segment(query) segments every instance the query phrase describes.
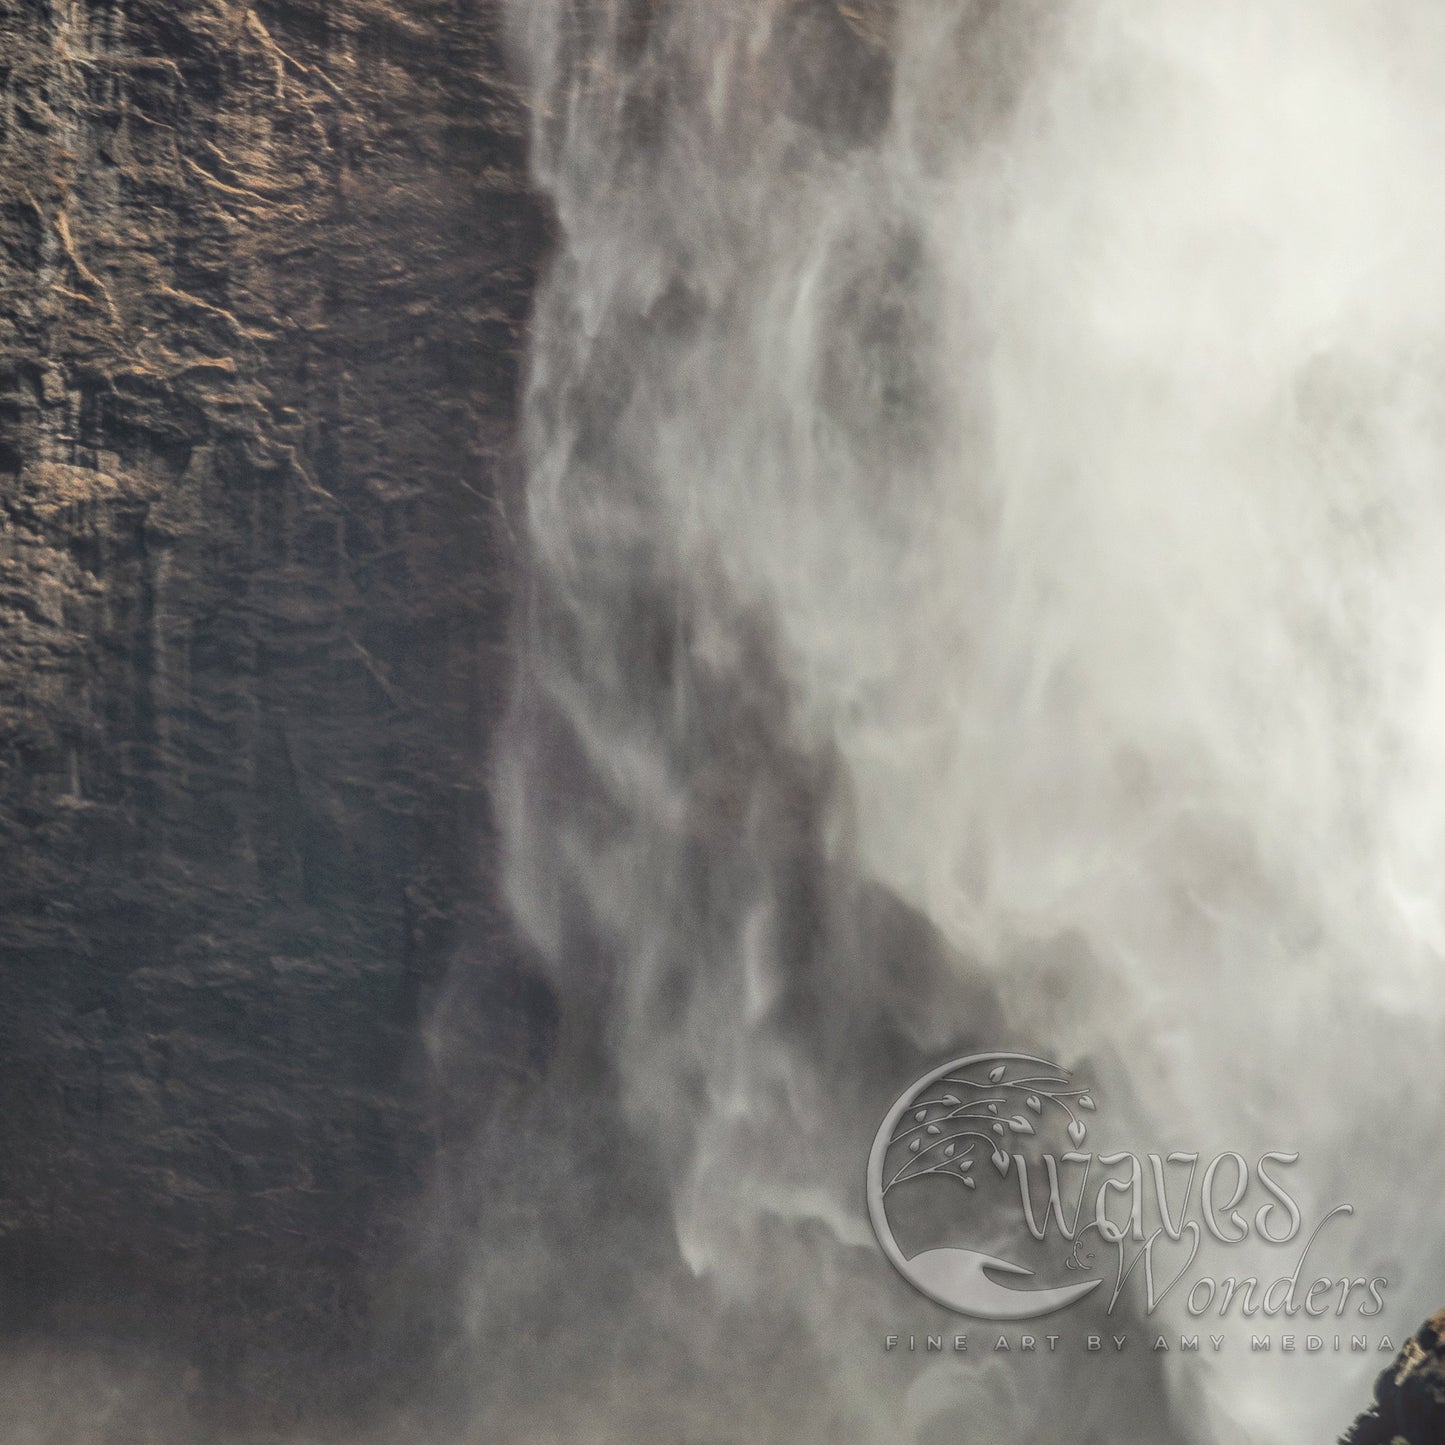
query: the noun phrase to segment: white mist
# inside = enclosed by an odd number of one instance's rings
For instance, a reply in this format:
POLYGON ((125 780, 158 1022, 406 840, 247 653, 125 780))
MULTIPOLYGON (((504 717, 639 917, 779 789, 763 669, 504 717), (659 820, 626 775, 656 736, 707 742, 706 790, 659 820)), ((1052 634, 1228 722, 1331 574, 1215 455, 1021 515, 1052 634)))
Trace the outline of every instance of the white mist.
MULTIPOLYGON (((540 706, 562 716, 603 804, 576 807, 534 730, 515 727, 502 765, 511 899, 567 994, 595 987, 568 920, 581 913, 614 962, 605 1023, 628 1116, 665 1163, 682 1259, 737 1309, 790 1292, 825 1358, 814 1419, 840 1408, 865 1439, 926 1438, 927 1419, 969 1419, 980 1440, 1031 1440, 1117 1386, 1106 1366, 1020 1382, 1000 1363, 925 1369, 918 1384, 832 1343, 841 1318, 888 1319, 898 1285, 869 1250, 859 1191, 870 1093, 833 1037, 855 1013, 886 1013, 930 1063, 978 1020, 950 1012, 971 988, 990 998, 1005 1038, 1128 1078, 1118 1108, 1136 1149, 1295 1150, 1307 1214, 1351 1202, 1327 1249, 1336 1271, 1390 1275, 1389 1308, 1369 1329, 1402 1338, 1445 1292, 1435 1216, 1445 1183, 1436 1068, 1445 1012, 1445 19, 1434 6, 1323 0, 1097 0, 1044 7, 943 0, 828 6, 769 0, 514 0, 538 110, 536 168, 560 216, 559 254, 539 312, 529 413, 529 526, 540 600, 522 645, 540 706), (808 975, 815 1010, 789 1006, 801 920, 788 873, 802 853, 827 873, 886 888, 944 939, 957 980, 920 989, 859 953, 808 975), (814 802, 807 827, 781 793, 794 784, 814 802)), ((1253 1357, 1236 1319, 1229 1351, 1164 1365, 1182 1431, 1203 1442, 1329 1441, 1361 1405, 1385 1356, 1253 1357)), ((714 1417, 691 1422, 729 1441, 772 1429, 714 1417)), ((725 1376, 746 1358, 715 1346, 696 1370, 725 1376)))

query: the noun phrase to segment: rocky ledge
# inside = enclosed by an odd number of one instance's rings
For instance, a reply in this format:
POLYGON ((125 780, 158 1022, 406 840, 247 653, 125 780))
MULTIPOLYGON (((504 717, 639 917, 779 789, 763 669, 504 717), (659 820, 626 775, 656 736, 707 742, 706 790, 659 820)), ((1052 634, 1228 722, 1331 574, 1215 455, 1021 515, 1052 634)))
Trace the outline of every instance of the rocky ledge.
POLYGON ((1445 1309, 1433 1316, 1405 1346, 1394 1363, 1381 1373, 1375 1385, 1375 1403, 1341 1440, 1340 1445, 1438 1445, 1445 1440, 1445 1309))

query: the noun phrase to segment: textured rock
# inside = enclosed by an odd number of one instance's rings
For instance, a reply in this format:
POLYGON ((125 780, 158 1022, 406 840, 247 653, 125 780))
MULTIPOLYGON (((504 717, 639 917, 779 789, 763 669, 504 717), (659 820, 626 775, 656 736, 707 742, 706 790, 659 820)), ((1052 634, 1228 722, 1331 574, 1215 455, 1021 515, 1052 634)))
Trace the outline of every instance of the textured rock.
POLYGON ((1376 1381, 1374 1405, 1342 1440, 1340 1445, 1434 1445, 1445 1439, 1445 1310, 1431 1318, 1376 1381))
POLYGON ((241 1356, 354 1353, 435 1143, 436 1115, 417 1028, 435 985, 460 950, 496 1006, 472 1011, 479 1088, 527 1062, 514 978, 487 893, 486 738, 500 705, 510 544, 506 497, 521 329, 545 223, 525 189, 522 115, 503 73, 495 7, 483 0, 290 0, 284 4, 157 0, 0 0, 0 774, 0 1325, 12 1330, 163 1320, 204 1368, 229 1375, 241 1356))

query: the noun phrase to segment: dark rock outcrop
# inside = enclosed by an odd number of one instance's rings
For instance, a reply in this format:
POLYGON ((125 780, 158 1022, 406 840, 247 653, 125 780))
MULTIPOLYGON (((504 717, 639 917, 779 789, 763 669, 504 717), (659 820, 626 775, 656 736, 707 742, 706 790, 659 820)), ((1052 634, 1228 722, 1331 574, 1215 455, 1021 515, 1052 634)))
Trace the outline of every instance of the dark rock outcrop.
POLYGON ((1342 1439, 1340 1445, 1436 1445, 1445 1439, 1445 1310, 1432 1317, 1406 1345, 1392 1365, 1382 1372, 1376 1383, 1374 1404, 1342 1439))
POLYGON ((487 885, 486 739, 501 705, 511 542, 507 498, 521 331, 546 222, 525 187, 523 114, 503 67, 496 7, 488 0, 0 0, 0 783, 0 1329, 170 1331, 203 1368, 230 1377, 239 1358, 286 1358, 315 1385, 315 1360, 353 1355, 437 1142, 437 1114, 417 1038, 434 987, 460 951, 493 1004, 473 1011, 478 1090, 529 1064, 517 988, 487 885))

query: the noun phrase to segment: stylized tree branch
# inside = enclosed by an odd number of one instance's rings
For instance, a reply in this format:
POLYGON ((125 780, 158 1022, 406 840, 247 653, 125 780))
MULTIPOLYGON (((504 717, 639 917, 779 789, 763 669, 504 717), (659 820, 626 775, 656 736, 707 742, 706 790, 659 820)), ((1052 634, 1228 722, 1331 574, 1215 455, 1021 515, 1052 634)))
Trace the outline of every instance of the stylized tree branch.
POLYGON ((915 1099, 910 1109, 914 1121, 894 1134, 889 1147, 909 1141, 910 1156, 883 1187, 886 1194, 894 1185, 937 1174, 947 1174, 973 1188, 976 1182, 969 1175, 973 1145, 956 1158, 950 1144, 959 1139, 970 1138, 989 1144, 994 1164, 1002 1175, 1008 1172, 1007 1134, 1034 1134, 1034 1129, 1024 1114, 1001 1118, 999 1108, 1009 1102, 1009 1094, 1024 1094, 1027 1111, 1041 1115, 1046 1099, 1069 1118, 1069 1136, 1077 1146, 1084 1139, 1085 1127, 1069 1101, 1074 1100, 1087 1112, 1096 1108, 1089 1089, 1067 1089, 1069 1075, 1042 1074, 1006 1079, 1006 1065, 1001 1064, 992 1070, 987 1081, 948 1075, 930 1087, 968 1089, 989 1097, 975 1097, 966 1102, 953 1093, 915 1099), (992 1135, 968 1129, 945 1134, 943 1130, 955 1120, 990 1124, 992 1135), (946 1157, 921 1164, 942 1147, 946 1157))
POLYGON ((961 1162, 973 1155, 972 1145, 956 1157, 950 1156, 932 1163, 929 1167, 909 1173, 910 1168, 938 1148, 958 1139, 967 1138, 976 1139, 996 1148, 996 1141, 985 1134, 970 1130, 961 1130, 952 1134, 942 1135, 926 1148, 909 1157, 898 1172, 884 1187, 885 1195, 895 1184, 961 1167, 961 1162))

